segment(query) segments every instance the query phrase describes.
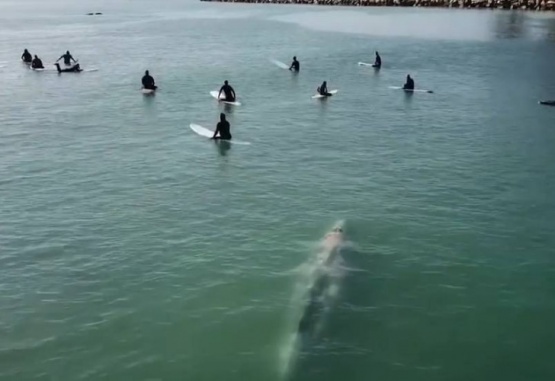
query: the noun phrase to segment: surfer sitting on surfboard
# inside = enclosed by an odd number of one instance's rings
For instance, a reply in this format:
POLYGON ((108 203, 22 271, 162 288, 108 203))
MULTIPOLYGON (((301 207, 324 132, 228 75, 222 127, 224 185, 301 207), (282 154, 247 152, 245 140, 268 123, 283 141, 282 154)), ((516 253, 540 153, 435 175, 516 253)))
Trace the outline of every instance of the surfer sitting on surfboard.
POLYGON ((300 64, 296 57, 297 56, 293 57, 293 61, 289 69, 290 70, 294 70, 295 72, 299 72, 300 68, 300 64))
POLYGON ((72 56, 69 51, 65 51, 67 52, 61 56, 56 62, 58 62, 62 59, 64 60, 64 64, 68 66, 71 65, 71 61, 73 61, 75 63, 77 62, 72 56))
POLYGON ((226 80, 220 90, 218 95, 218 99, 228 102, 235 102, 236 96, 236 94, 234 90, 229 84, 227 80, 226 80), (224 99, 220 98, 223 91, 225 97, 224 99))
POLYGON ((414 80, 412 79, 410 75, 407 75, 406 82, 403 87, 403 90, 414 90, 415 86, 414 80))
POLYGON ((30 64, 32 62, 33 58, 32 56, 27 49, 25 49, 21 57, 24 63, 30 64))
POLYGON ((220 116, 220 121, 217 125, 216 129, 212 138, 213 139, 227 140, 231 140, 232 138, 231 134, 230 133, 230 124, 226 119, 225 113, 221 113, 220 116))
POLYGON ((33 60, 31 64, 31 67, 34 69, 44 69, 43 63, 42 62, 40 58, 36 55, 35 55, 33 60))
POLYGON ((378 52, 376 50, 375 55, 376 55, 375 62, 373 66, 376 68, 380 68, 382 63, 381 60, 381 58, 378 52))
POLYGON ((58 73, 71 72, 81 72, 82 70, 79 63, 77 63, 73 66, 69 68, 61 69, 60 65, 59 63, 55 63, 58 73))
POLYGON ((156 87, 154 79, 152 76, 150 76, 148 69, 147 71, 146 69, 145 74, 142 79, 142 84, 144 89, 151 90, 155 90, 157 89, 157 85, 156 87))
POLYGON ((321 86, 317 88, 317 91, 320 95, 325 96, 332 96, 332 94, 328 92, 327 86, 327 82, 325 80, 321 86))

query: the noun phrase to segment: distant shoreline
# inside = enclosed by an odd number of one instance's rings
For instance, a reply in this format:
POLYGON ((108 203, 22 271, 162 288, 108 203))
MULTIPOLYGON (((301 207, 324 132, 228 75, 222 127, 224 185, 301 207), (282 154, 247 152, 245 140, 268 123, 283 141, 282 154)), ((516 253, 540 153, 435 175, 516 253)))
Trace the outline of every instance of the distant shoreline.
POLYGON ((490 9, 495 9, 545 11, 555 11, 555 0, 450 0, 199 0, 206 2, 240 3, 259 4, 287 4, 310 5, 337 6, 384 7, 419 7, 442 8, 490 9))

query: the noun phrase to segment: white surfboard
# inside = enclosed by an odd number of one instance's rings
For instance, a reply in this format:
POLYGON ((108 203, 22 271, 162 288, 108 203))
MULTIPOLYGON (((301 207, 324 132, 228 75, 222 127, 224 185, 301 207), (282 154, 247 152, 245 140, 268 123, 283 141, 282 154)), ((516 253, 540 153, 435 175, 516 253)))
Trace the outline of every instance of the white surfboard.
POLYGON ((376 67, 375 64, 373 64, 362 62, 358 62, 359 67, 360 66, 371 67, 376 67))
MULTIPOLYGON (((319 94, 314 94, 316 95, 312 96, 312 99, 318 99, 327 98, 330 96, 327 96, 319 94)), ((336 88, 335 90, 331 90, 327 92, 331 94, 333 95, 337 94, 338 90, 336 88)))
POLYGON ((270 61, 280 68, 285 70, 289 70, 290 66, 280 61, 272 59, 270 61))
POLYGON ((406 91, 404 92, 421 93, 433 93, 433 91, 432 90, 416 89, 411 90, 409 89, 403 89, 403 87, 397 86, 389 86, 390 89, 401 90, 406 91))
MULTIPOLYGON (((194 132, 203 137, 211 139, 215 132, 208 129, 197 124, 190 124, 190 127, 194 132)), ((226 140, 224 141, 228 142, 241 145, 250 145, 250 143, 249 142, 245 142, 232 139, 233 140, 226 140)))
POLYGON ((241 104, 241 103, 237 101, 233 102, 229 102, 224 100, 223 95, 219 99, 218 94, 219 96, 219 91, 211 91, 210 94, 213 97, 223 103, 236 106, 240 106, 241 104))
POLYGON ((151 89, 143 89, 145 88, 141 89, 142 94, 147 95, 153 95, 155 92, 155 90, 151 89))

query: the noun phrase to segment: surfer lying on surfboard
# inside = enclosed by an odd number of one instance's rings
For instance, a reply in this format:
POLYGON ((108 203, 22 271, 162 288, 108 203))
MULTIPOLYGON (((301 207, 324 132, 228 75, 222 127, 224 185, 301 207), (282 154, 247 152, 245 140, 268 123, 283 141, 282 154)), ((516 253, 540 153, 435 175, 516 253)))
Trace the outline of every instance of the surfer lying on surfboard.
POLYGON ((69 68, 65 68, 63 69, 61 68, 59 63, 55 63, 58 73, 71 72, 81 72, 82 70, 79 63, 75 63, 75 65, 69 68))
POLYGON ((235 102, 236 98, 236 94, 234 90, 229 84, 227 80, 226 80, 220 90, 218 94, 218 99, 227 102, 235 102), (222 91, 224 93, 225 97, 226 98, 221 98, 222 91))
POLYGON ((157 89, 157 85, 156 87, 154 79, 152 76, 150 76, 148 69, 147 71, 146 69, 145 74, 142 79, 142 84, 144 89, 151 90, 155 90, 157 89))
POLYGON ((298 62, 296 55, 294 58, 293 56, 293 61, 289 69, 290 70, 294 70, 292 71, 299 72, 300 70, 300 65, 299 60, 298 62))
POLYGON ((221 113, 220 116, 220 122, 217 124, 216 129, 212 138, 213 139, 227 140, 231 140, 232 138, 230 131, 230 124, 226 119, 225 113, 221 113))
POLYGON ((327 83, 328 82, 324 81, 321 86, 317 88, 318 95, 319 94, 323 96, 331 96, 334 94, 329 93, 327 87, 327 83))

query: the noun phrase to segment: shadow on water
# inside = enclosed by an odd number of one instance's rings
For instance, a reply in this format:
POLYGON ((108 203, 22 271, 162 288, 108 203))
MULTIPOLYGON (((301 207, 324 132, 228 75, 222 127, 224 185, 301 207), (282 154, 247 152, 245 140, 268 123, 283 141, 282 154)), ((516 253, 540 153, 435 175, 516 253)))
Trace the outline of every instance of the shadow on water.
POLYGON ((226 141, 220 140, 214 140, 216 146, 220 155, 222 156, 226 156, 230 150, 231 148, 231 143, 226 141))
POLYGON ((404 99, 405 103, 410 105, 412 102, 414 94, 414 92, 408 91, 403 91, 404 95, 404 99))
POLYGON ((526 17, 524 13, 520 12, 502 12, 504 13, 499 13, 495 19, 495 34, 497 38, 503 39, 507 39, 522 38, 526 32, 526 17))
POLYGON ((529 37, 555 41, 555 19, 550 17, 548 18, 539 19, 532 17, 525 12, 512 11, 510 12, 500 12, 496 14, 493 24, 493 34, 499 39, 519 39, 529 37))
POLYGON ((226 114, 232 114, 234 110, 234 106, 231 105, 226 103, 223 103, 223 109, 226 114))

